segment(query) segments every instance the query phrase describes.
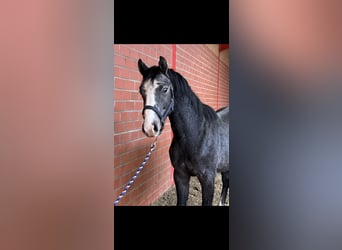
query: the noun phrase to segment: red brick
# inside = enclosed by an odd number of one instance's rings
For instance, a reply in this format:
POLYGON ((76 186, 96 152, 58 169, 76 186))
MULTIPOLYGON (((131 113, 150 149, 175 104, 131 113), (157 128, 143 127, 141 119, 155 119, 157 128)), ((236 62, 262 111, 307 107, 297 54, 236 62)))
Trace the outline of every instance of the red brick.
POLYGON ((135 83, 133 81, 125 80, 124 85, 122 88, 123 89, 131 90, 135 90, 134 86, 135 88, 135 83))
POLYGON ((120 122, 121 120, 121 113, 119 112, 114 112, 114 122, 120 122))
POLYGON ((134 102, 134 110, 141 110, 142 112, 143 105, 143 101, 141 100, 142 101, 138 101, 134 102))
POLYGON ((138 54, 136 58, 137 60, 141 59, 142 61, 146 62, 147 58, 147 55, 143 54, 142 51, 137 51, 137 55, 138 54))
MULTIPOLYGON (((114 157, 114 171, 115 169, 115 168, 119 166, 120 163, 118 162, 120 162, 119 157, 114 157)), ((114 154, 116 152, 114 149, 114 154)))
POLYGON ((145 136, 142 132, 140 128, 139 130, 131 133, 131 140, 136 140, 140 138, 144 138, 145 136))
POLYGON ((114 135, 114 145, 121 144, 121 136, 119 135, 114 135))
POLYGON ((131 49, 129 48, 125 45, 121 45, 120 48, 120 53, 125 56, 130 56, 131 49))
MULTIPOLYGON (((159 54, 157 50, 158 49, 152 48, 150 48, 150 52, 149 55, 155 58, 159 58, 159 54)), ((162 53, 161 55, 163 55, 162 53)))
POLYGON ((125 66, 126 62, 125 58, 122 56, 115 54, 114 55, 114 64, 117 65, 121 66, 125 66))
POLYGON ((122 111, 133 110, 134 108, 134 102, 128 102, 116 101, 115 104, 115 109, 113 110, 118 111, 122 111))
POLYGON ((120 135, 120 139, 122 144, 126 144, 129 140, 130 133, 124 133, 120 135))
POLYGON ((137 101, 142 100, 142 98, 140 94, 136 91, 130 92, 131 96, 130 97, 131 100, 139 100, 137 101))
MULTIPOLYGON (((146 148, 146 145, 149 145, 147 144, 141 139, 145 139, 145 136, 144 136, 141 131, 141 137, 140 135, 138 138, 134 139, 132 137, 128 138, 131 140, 129 141, 127 141, 126 148, 126 152, 138 152, 136 151, 143 149, 141 148, 146 148)), ((135 131, 134 133, 138 132, 139 131, 135 131)), ((132 136, 132 133, 129 135, 132 136)), ((141 129, 139 130, 140 132, 141 130, 141 129)), ((134 134, 135 136, 137 135, 135 134, 134 134)))
POLYGON ((135 83, 131 81, 119 78, 115 78, 114 81, 114 85, 115 89, 124 89, 129 90, 134 89, 135 83))
POLYGON ((138 91, 141 84, 141 82, 135 82, 134 85, 134 89, 138 91))
POLYGON ((118 157, 125 152, 126 146, 126 144, 118 144, 120 145, 115 145, 114 148, 115 156, 118 157))
MULTIPOLYGON (((139 166, 140 166, 144 159, 144 155, 137 155, 134 160, 129 158, 128 160, 122 156, 118 157, 120 158, 121 165, 120 168, 124 168, 123 174, 122 175, 129 173, 134 170, 137 170, 139 166)), ((148 164, 151 164, 151 162, 148 162, 148 164)))
POLYGON ((114 77, 118 77, 119 75, 120 68, 118 67, 114 67, 114 72, 113 70, 114 74, 114 77))
POLYGON ((127 91, 117 90, 118 91, 114 91, 114 100, 131 100, 131 92, 127 91))
POLYGON ((116 133, 120 133, 129 131, 134 129, 135 127, 135 122, 119 122, 121 123, 116 123, 114 127, 114 132, 116 133))
POLYGON ((120 53, 120 45, 114 44, 114 53, 117 53, 115 54, 120 53))
POLYGON ((140 115, 140 113, 138 112, 134 112, 126 111, 128 112, 123 112, 121 113, 121 117, 122 121, 134 121, 139 119, 140 115))
POLYGON ((142 76, 139 71, 131 71, 130 74, 130 79, 134 80, 139 81, 139 85, 141 80, 142 80, 142 76))
MULTIPOLYGON (((137 128, 141 129, 142 121, 143 120, 138 120, 136 121, 135 122, 135 128, 137 128)), ((143 116, 139 115, 141 116, 137 117, 138 119, 143 116)))
POLYGON ((131 50, 130 53, 130 58, 136 59, 136 63, 138 61, 139 57, 139 53, 133 50, 131 50))
POLYGON ((134 154, 139 156, 146 154, 148 150, 149 144, 144 141, 146 140, 141 139, 137 139, 139 140, 132 141, 131 140, 127 146, 127 152, 125 153, 129 153, 134 154))
POLYGON ((143 50, 144 53, 149 55, 151 51, 150 47, 149 46, 145 46, 144 45, 143 50))
MULTIPOLYGON (((120 188, 122 192, 123 187, 128 183, 128 182, 131 178, 132 177, 128 174, 127 174, 123 176, 120 176, 118 180, 116 182, 115 180, 115 185, 122 188, 120 188)), ((128 195, 125 195, 125 197, 127 196, 128 198, 128 195)))
POLYGON ((138 59, 130 60, 132 59, 127 59, 125 64, 125 68, 126 67, 130 69, 138 69, 138 63, 137 65, 138 59))
POLYGON ((129 79, 130 77, 130 71, 128 69, 124 68, 120 68, 118 75, 121 79, 122 78, 129 79))
POLYGON ((134 50, 139 51, 143 51, 143 49, 144 45, 142 44, 133 44, 129 46, 134 50))
POLYGON ((124 168, 122 167, 116 167, 118 168, 114 168, 114 176, 122 176, 122 175, 124 172, 124 168))
POLYGON ((136 171, 138 167, 139 164, 137 160, 137 162, 133 162, 133 164, 127 165, 122 165, 114 169, 114 174, 115 178, 118 178, 122 176, 128 175, 133 172, 131 171, 136 171))

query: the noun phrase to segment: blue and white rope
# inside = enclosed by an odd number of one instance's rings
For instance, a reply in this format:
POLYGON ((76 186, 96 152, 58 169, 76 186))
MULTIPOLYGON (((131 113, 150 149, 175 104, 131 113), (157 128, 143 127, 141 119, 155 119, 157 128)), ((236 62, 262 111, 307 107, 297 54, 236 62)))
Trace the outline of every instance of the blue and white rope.
POLYGON ((156 138, 152 144, 151 144, 149 152, 146 155, 143 162, 141 163, 140 167, 139 167, 134 175, 131 179, 127 184, 124 189, 118 197, 114 202, 114 206, 116 206, 124 196, 127 192, 127 191, 133 183, 138 176, 145 165, 149 159, 151 154, 155 148, 156 142, 156 138))

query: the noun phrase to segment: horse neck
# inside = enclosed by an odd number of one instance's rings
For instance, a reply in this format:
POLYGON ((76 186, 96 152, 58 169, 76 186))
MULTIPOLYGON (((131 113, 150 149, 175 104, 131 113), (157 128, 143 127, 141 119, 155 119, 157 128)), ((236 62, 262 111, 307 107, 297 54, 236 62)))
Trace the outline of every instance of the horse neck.
POLYGON ((177 88, 174 91, 174 100, 175 98, 174 110, 169 117, 174 137, 180 137, 189 139, 194 138, 192 139, 198 138, 199 133, 202 125, 205 120, 205 117, 200 115, 203 111, 203 104, 198 98, 192 91, 189 86, 185 86, 188 88, 185 95, 183 92, 179 92, 177 88))

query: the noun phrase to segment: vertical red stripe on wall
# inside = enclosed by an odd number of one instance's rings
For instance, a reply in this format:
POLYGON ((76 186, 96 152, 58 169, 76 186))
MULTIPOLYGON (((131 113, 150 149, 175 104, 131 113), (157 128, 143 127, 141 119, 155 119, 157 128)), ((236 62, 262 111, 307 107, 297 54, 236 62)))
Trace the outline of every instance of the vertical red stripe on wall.
POLYGON ((172 69, 175 70, 176 70, 176 44, 172 44, 172 69))
POLYGON ((220 75, 220 46, 218 46, 218 64, 217 79, 217 98, 216 96, 217 104, 217 110, 219 107, 219 93, 220 77, 219 79, 220 75))

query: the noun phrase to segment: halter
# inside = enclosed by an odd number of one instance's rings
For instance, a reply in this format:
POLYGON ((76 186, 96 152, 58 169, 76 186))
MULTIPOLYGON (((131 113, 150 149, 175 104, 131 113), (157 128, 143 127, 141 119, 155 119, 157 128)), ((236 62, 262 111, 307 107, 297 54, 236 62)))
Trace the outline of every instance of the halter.
POLYGON ((161 114, 159 110, 156 106, 146 105, 145 105, 143 109, 142 114, 144 114, 144 111, 147 109, 153 110, 156 113, 160 120, 163 129, 165 121, 169 114, 173 111, 174 105, 174 99, 172 96, 171 101, 167 108, 163 114, 161 114))

